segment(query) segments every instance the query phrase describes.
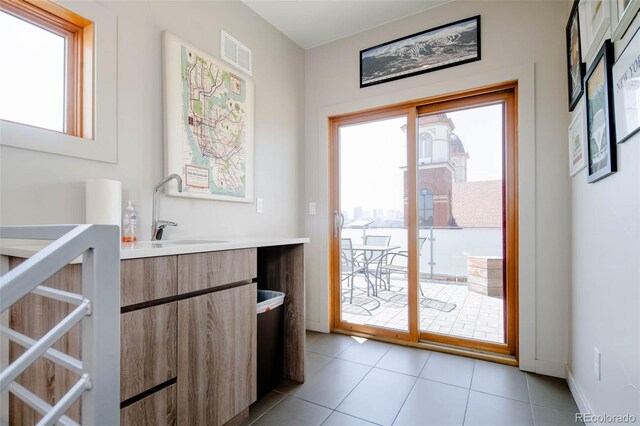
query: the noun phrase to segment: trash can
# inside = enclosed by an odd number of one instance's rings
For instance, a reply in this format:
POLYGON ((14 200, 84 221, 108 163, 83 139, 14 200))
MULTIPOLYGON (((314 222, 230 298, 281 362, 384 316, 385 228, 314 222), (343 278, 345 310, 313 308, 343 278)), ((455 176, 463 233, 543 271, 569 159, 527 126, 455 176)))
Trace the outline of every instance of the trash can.
POLYGON ((257 302, 257 398, 259 399, 264 396, 279 385, 282 377, 283 341, 283 336, 284 302, 285 294, 281 292, 266 290, 258 290, 257 302))

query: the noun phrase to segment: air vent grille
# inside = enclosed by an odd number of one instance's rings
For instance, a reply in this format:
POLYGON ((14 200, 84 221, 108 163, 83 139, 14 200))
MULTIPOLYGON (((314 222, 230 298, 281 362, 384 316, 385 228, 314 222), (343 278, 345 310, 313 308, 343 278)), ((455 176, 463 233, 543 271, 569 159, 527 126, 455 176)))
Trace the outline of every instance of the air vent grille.
POLYGON ((223 30, 221 32, 221 55, 223 59, 239 68, 248 74, 252 76, 252 67, 251 50, 223 30))

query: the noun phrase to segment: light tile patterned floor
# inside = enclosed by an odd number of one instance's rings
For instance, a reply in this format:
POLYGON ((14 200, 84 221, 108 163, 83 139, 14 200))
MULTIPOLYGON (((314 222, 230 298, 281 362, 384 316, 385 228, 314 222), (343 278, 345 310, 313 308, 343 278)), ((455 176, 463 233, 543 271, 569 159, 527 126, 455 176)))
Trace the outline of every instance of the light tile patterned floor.
MULTIPOLYGON (((444 282, 421 282, 424 295, 420 299, 420 328, 424 331, 502 343, 504 338, 503 315, 503 302, 501 298, 485 296, 468 290, 466 283, 444 282)), ((367 295, 365 277, 357 276, 354 281, 353 301, 350 303, 351 288, 346 285, 346 280, 343 286, 342 315, 343 320, 351 323, 403 330, 408 330, 407 289, 407 281, 403 279, 391 279, 391 290, 379 290, 377 296, 367 295)))
POLYGON ((578 409, 564 380, 522 372, 518 368, 414 348, 352 338, 342 335, 307 332, 305 367, 306 382, 302 385, 287 381, 250 407, 250 415, 243 425, 293 426, 310 425, 322 426, 339 425, 507 425, 511 426, 574 425, 578 409))

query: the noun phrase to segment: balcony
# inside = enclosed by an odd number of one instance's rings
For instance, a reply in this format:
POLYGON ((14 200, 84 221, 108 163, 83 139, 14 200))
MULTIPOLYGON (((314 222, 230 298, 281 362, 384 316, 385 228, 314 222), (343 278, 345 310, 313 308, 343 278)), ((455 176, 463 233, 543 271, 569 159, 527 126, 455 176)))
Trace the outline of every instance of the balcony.
MULTIPOLYGON (((498 228, 486 229, 420 229, 420 236, 426 239, 420 254, 420 273, 419 314, 421 331, 504 344, 504 313, 502 286, 502 230, 498 228)), ((342 281, 341 319, 348 323, 408 331, 408 281, 406 273, 376 274, 371 265, 368 272, 361 271, 353 276, 353 298, 350 279, 342 281)), ((393 251, 406 250, 406 230, 401 228, 379 228, 366 231, 371 235, 391 235, 390 245, 398 248, 393 251)), ((362 230, 344 229, 342 238, 351 238, 354 244, 361 244, 363 240, 362 230)))

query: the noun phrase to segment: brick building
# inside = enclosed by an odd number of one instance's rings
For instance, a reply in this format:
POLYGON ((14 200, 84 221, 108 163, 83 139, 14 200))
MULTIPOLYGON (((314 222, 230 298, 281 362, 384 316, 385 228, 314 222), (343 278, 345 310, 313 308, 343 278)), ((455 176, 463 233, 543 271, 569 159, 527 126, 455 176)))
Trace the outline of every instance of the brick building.
MULTIPOLYGON (((445 114, 432 115, 420 117, 418 124, 418 210, 420 227, 457 227, 458 225, 453 215, 452 194, 453 182, 467 182, 467 161, 469 157, 461 140, 453 132, 455 126, 451 119, 445 114)), ((408 218, 407 191, 407 170, 404 166, 405 196, 405 222, 408 218)), ((402 129, 406 131, 406 125, 402 129)))

